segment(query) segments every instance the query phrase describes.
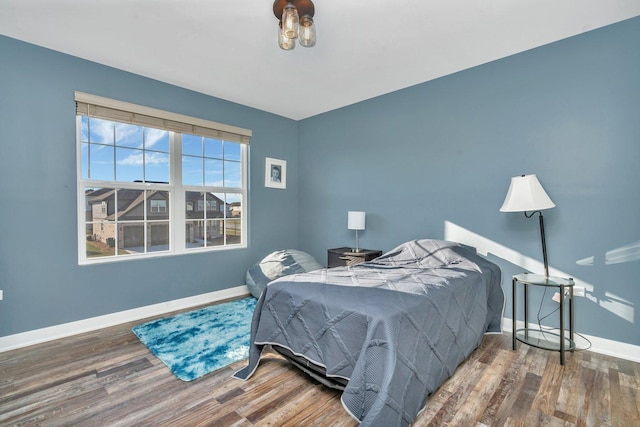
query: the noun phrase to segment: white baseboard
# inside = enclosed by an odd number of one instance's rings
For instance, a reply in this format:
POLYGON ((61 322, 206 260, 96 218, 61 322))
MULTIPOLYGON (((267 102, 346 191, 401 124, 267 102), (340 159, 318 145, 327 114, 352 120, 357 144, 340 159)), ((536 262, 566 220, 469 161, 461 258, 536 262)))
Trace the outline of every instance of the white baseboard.
MULTIPOLYGON (((587 350, 611 356, 640 363, 640 346, 630 344, 593 336, 586 335, 580 334, 591 342, 591 347, 587 350)), ((502 322, 502 327, 504 333, 512 333, 512 319, 503 317, 502 322)), ((573 335, 578 349, 585 348, 589 345, 585 340, 578 335, 573 335)), ((524 328, 524 322, 517 319, 516 324, 516 328, 524 328)), ((530 328, 538 328, 537 324, 528 323, 530 328)))
POLYGON ((67 323, 21 333, 0 337, 0 352, 21 348, 36 344, 121 324, 192 307, 238 297, 250 295, 248 287, 243 285, 236 287, 212 292, 137 308, 67 323))

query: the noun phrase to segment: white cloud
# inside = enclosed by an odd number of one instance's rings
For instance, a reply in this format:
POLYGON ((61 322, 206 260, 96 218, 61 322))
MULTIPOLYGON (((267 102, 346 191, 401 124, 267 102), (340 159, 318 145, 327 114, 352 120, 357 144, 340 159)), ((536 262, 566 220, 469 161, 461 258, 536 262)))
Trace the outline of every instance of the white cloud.
POLYGON ((146 148, 149 149, 152 147, 162 139, 167 137, 168 132, 163 130, 155 129, 151 128, 147 128, 146 141, 145 139, 146 148))
POLYGON ((92 118, 90 122, 91 140, 92 143, 112 144, 114 136, 113 133, 113 122, 99 119, 92 118))
POLYGON ((147 152, 143 157, 143 152, 141 151, 138 153, 132 154, 123 159, 118 161, 118 165, 142 165, 146 159, 147 165, 168 164, 169 160, 166 154, 151 152, 147 152))

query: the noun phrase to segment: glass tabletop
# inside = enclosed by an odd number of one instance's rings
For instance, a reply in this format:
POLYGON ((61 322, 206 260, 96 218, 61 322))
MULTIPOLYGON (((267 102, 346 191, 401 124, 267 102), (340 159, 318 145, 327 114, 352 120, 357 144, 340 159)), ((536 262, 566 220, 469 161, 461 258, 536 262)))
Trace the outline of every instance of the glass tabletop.
MULTIPOLYGON (((517 340, 532 346, 549 350, 560 351, 560 336, 558 333, 537 329, 530 328, 528 329, 516 329, 516 338, 517 340)), ((575 349, 575 342, 568 337, 564 337, 565 347, 565 351, 571 351, 575 349)))
POLYGON ((523 273, 523 274, 514 275, 514 279, 521 283, 528 284, 543 286, 552 286, 556 287, 561 286, 574 286, 574 282, 572 278, 564 278, 551 276, 547 276, 530 273, 523 273))

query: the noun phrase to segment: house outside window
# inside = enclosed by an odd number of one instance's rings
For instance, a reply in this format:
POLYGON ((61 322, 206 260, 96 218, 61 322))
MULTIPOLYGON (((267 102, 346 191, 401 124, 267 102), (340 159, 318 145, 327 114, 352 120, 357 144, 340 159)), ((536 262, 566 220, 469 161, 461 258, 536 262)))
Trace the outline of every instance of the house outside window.
POLYGON ((247 245, 247 165, 250 131, 225 125, 76 92, 78 172, 78 232, 79 264, 88 264, 128 259, 243 247, 247 245), (242 215, 235 215, 230 206, 243 206, 242 215))

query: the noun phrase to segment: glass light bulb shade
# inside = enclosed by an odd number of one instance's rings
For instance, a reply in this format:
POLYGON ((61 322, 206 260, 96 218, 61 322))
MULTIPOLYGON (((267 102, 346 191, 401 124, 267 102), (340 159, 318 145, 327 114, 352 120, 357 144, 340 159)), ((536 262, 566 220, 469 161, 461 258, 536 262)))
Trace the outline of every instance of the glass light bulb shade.
POLYGON ((308 16, 304 16, 300 19, 300 23, 298 36, 301 46, 308 47, 313 47, 316 43, 316 31, 314 23, 312 18, 308 16))
POLYGON ((278 39, 279 47, 284 50, 291 50, 295 48, 295 39, 291 39, 286 37, 282 28, 282 24, 280 23, 279 22, 278 29, 278 39))
POLYGON ((294 5, 289 3, 283 8, 282 19, 282 25, 283 31, 285 36, 290 39, 294 39, 298 37, 299 25, 299 17, 298 12, 294 5))
POLYGON ((535 174, 531 175, 524 175, 511 178, 511 183, 503 204, 499 211, 503 212, 522 212, 543 210, 555 207, 555 205, 546 193, 535 174))

